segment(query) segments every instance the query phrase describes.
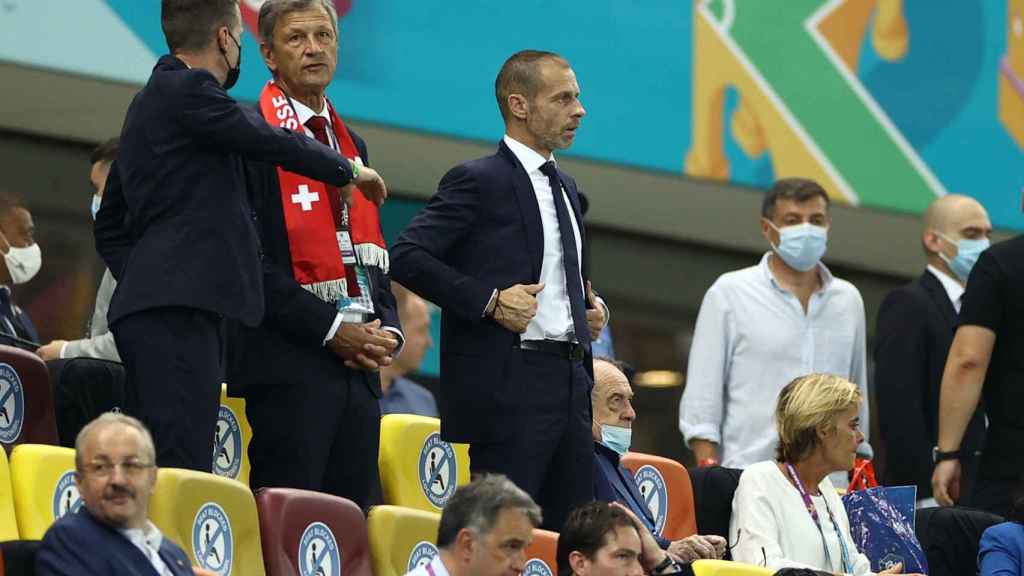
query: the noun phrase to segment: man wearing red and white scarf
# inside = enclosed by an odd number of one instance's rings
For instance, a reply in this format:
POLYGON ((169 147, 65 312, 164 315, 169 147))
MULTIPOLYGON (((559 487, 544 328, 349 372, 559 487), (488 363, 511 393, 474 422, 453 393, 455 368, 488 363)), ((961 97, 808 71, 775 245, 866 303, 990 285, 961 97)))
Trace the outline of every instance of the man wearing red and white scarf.
MULTIPOLYGON (((388 257, 380 227, 378 207, 354 187, 340 189, 272 166, 251 164, 246 169, 254 212, 263 242, 268 319, 257 329, 241 329, 233 347, 229 391, 247 398, 246 412, 254 433, 249 449, 251 487, 290 487, 320 491, 345 497, 364 507, 373 503, 379 487, 377 464, 379 436, 379 369, 398 353, 403 338, 387 275, 388 257)), ((262 55, 273 76, 260 95, 259 112, 270 124, 301 132, 332 147, 360 165, 368 162, 365 142, 346 127, 324 92, 334 73, 338 53, 336 13, 330 0, 267 0, 259 14, 262 55)))

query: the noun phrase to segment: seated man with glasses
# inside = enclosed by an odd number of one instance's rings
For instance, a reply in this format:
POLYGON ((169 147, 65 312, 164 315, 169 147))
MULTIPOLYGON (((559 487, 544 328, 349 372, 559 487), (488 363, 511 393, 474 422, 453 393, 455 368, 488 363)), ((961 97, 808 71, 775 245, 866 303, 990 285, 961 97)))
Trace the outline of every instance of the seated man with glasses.
POLYGON ((154 444, 149 431, 136 419, 119 413, 107 412, 84 427, 77 436, 75 446, 76 484, 84 505, 78 513, 63 516, 45 534, 37 558, 37 573, 42 576, 59 575, 132 575, 185 576, 211 574, 203 570, 192 568, 185 552, 177 545, 164 537, 156 526, 148 520, 148 504, 157 479, 154 444))

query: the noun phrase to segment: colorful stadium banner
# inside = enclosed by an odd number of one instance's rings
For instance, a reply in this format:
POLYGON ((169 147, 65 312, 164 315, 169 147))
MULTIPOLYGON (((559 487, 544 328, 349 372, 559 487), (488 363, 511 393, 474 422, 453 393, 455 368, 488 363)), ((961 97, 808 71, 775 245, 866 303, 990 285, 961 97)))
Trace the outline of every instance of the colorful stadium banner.
MULTIPOLYGON (((493 79, 503 59, 526 46, 565 54, 576 69, 588 113, 571 154, 586 159, 764 187, 780 176, 807 175, 822 181, 836 200, 875 209, 919 213, 935 196, 949 192, 969 193, 984 202, 998 227, 1024 230, 1020 196, 1024 185, 1024 0, 651 0, 640 3, 605 0, 546 1, 334 0, 342 15, 340 66, 330 95, 348 118, 473 140, 496 141, 502 130, 493 95, 493 79)), ((159 0, 6 0, 0 21, 0 59, 132 82, 143 82, 154 59, 166 50, 159 26, 159 0), (60 30, 49 43, 30 38, 40 21, 56 21, 60 30)), ((254 32, 260 0, 242 0, 247 30, 242 78, 233 95, 253 101, 268 75, 261 61, 254 32)))

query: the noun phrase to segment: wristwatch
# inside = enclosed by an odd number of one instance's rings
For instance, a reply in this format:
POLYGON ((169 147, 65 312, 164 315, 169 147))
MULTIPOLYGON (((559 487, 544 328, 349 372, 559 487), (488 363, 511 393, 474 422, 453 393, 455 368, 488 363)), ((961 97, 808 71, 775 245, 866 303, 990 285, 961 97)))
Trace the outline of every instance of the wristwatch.
POLYGON ((961 451, 959 450, 944 452, 939 450, 938 446, 934 446, 932 450, 932 457, 933 463, 949 460, 959 460, 961 457, 961 451))

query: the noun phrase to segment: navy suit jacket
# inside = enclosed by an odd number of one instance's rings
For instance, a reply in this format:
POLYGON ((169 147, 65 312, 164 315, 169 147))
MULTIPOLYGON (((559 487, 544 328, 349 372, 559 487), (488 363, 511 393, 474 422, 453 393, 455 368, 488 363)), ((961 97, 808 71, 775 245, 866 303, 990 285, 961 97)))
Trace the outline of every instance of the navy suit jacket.
MULTIPOLYGON (((98 521, 84 507, 77 513, 64 516, 50 527, 44 536, 36 561, 36 571, 39 576, 155 576, 157 572, 141 550, 116 530, 98 521)), ((191 563, 184 550, 164 536, 159 552, 161 558, 175 576, 192 576, 191 563)))
POLYGON ((655 526, 655 520, 643 497, 640 492, 633 475, 630 471, 621 466, 620 457, 617 453, 601 443, 595 442, 594 453, 594 493, 596 501, 610 502, 618 502, 627 507, 639 518, 643 519, 647 527, 663 549, 667 549, 670 541, 658 535, 655 526))
MULTIPOLYGON (((5 286, 0 286, 0 315, 8 320, 13 327, 15 332, 13 336, 28 341, 39 343, 40 339, 35 327, 27 313, 13 302, 13 298, 9 287, 5 286)), ((0 338, 0 344, 20 347, 20 344, 0 338)), ((6 327, 0 330, 6 334, 6 327)))
MULTIPOLYGON (((337 309, 306 290, 294 279, 290 249, 281 199, 280 185, 276 167, 267 163, 247 162, 245 173, 246 185, 251 196, 251 204, 263 250, 265 317, 261 325, 251 328, 236 325, 228 341, 228 384, 231 395, 245 396, 246 391, 257 387, 278 385, 311 368, 315 364, 325 363, 329 366, 343 366, 342 360, 324 347, 323 341, 336 317, 337 309)), ((380 268, 372 266, 367 268, 373 292, 374 319, 381 319, 381 325, 401 331, 396 302, 390 287, 390 281, 380 268)), ((375 396, 380 397, 379 372, 366 372, 366 382, 375 396)), ((350 133, 364 163, 369 163, 367 147, 364 141, 349 128, 350 133)))
MULTIPOLYGON (((874 357, 876 362, 874 387, 877 398, 879 426, 888 457, 881 479, 885 485, 917 485, 919 500, 932 496, 931 481, 933 466, 931 450, 937 443, 939 401, 942 377, 950 347, 957 327, 957 314, 942 284, 932 273, 926 271, 917 279, 892 291, 883 302, 877 317, 874 357)), ((985 433, 983 411, 979 405, 970 422, 961 445, 965 453, 972 454, 983 447, 985 433)), ((965 466, 965 474, 974 468, 965 466)))
MULTIPOLYGON (((442 308, 440 382, 441 437, 453 442, 485 442, 501 440, 518 428, 510 423, 520 403, 516 384, 521 380, 522 354, 518 348, 519 336, 482 315, 495 289, 539 282, 543 253, 543 237, 540 211, 529 175, 510 149, 502 141, 495 155, 466 162, 450 170, 442 179, 437 192, 401 234, 391 250, 391 278, 442 308)), ((562 170, 558 171, 579 224, 582 220, 576 182, 562 170)), ((593 378, 588 334, 578 336, 586 346, 585 368, 593 378)), ((585 232, 581 224, 582 247, 586 248, 585 232)))
POLYGON ((329 148, 306 136, 271 126, 252 110, 238 105, 207 70, 189 68, 173 55, 160 57, 146 86, 135 97, 126 114, 118 157, 112 166, 95 227, 96 247, 118 282, 107 316, 111 324, 131 313, 158 307, 177 306, 206 310, 253 325, 260 323, 264 312, 261 253, 244 185, 241 158, 278 163, 288 170, 340 186, 352 180, 350 164, 329 148))

